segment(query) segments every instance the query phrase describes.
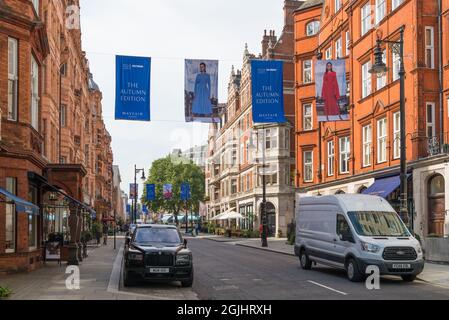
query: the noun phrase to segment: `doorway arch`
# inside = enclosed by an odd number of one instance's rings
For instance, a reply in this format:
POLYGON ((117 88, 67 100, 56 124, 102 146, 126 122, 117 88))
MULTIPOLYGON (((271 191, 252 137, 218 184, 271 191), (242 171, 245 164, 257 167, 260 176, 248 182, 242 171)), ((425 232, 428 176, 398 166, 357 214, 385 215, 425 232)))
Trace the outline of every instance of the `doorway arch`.
POLYGON ((444 177, 440 174, 436 174, 431 177, 428 182, 428 191, 427 195, 428 201, 428 235, 433 235, 443 237, 444 235, 445 213, 445 181, 444 177))

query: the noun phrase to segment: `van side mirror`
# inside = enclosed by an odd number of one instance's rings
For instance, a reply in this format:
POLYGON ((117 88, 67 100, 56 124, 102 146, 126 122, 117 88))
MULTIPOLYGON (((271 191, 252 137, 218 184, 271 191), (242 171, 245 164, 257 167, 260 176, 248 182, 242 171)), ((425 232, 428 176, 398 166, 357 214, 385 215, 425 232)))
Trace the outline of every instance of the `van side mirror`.
POLYGON ((184 243, 183 241, 184 248, 187 248, 187 243, 188 243, 187 239, 184 239, 184 243))

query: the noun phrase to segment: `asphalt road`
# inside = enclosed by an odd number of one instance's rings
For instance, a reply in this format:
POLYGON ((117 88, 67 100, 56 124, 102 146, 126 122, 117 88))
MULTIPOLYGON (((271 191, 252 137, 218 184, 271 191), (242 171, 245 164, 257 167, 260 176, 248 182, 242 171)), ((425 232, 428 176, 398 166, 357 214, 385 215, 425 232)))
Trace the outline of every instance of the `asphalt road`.
POLYGON ((195 281, 192 289, 182 288, 177 284, 147 284, 134 288, 126 288, 126 291, 132 291, 143 295, 147 294, 166 299, 198 298, 202 300, 303 300, 348 299, 381 300, 449 299, 449 288, 432 285, 418 281, 411 283, 405 283, 400 278, 392 277, 382 277, 379 290, 367 290, 364 283, 352 283, 348 281, 344 272, 323 266, 318 265, 309 272, 301 269, 297 258, 285 255, 213 241, 206 239, 189 239, 189 246, 194 255, 195 275, 195 281))

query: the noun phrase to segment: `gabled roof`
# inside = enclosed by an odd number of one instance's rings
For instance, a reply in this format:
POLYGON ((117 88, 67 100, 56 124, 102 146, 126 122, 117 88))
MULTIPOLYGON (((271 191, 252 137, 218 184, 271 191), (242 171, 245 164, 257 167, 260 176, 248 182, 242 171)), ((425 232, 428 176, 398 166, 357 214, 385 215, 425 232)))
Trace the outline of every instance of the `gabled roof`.
POLYGON ((324 0, 307 0, 297 9, 295 10, 297 11, 301 11, 315 6, 322 5, 324 2, 324 0))

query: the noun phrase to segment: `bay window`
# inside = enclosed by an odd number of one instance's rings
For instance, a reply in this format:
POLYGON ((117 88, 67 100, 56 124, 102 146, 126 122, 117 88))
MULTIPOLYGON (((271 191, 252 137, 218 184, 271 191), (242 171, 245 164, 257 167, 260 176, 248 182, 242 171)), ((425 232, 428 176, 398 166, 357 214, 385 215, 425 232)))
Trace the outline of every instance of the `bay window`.
POLYGON ((336 59, 338 59, 342 57, 343 56, 342 51, 342 39, 341 37, 336 41, 335 46, 335 53, 336 59))
POLYGON ((38 65, 34 57, 32 57, 31 62, 31 123, 32 127, 38 131, 39 131, 39 70, 38 65))
POLYGON ((429 26, 425 28, 425 59, 426 67, 429 68, 435 68, 435 57, 434 36, 434 28, 429 26))
POLYGON ((8 109, 7 118, 8 120, 17 121, 18 117, 18 43, 17 39, 12 38, 8 38, 8 99, 7 97, 8 109))
POLYGON ((376 25, 378 24, 382 21, 386 14, 386 0, 376 0, 376 25))

